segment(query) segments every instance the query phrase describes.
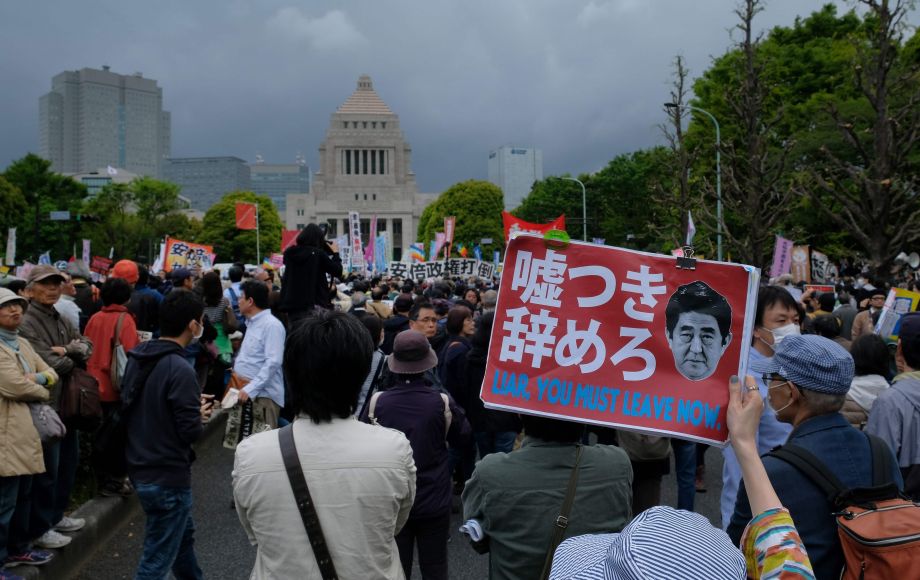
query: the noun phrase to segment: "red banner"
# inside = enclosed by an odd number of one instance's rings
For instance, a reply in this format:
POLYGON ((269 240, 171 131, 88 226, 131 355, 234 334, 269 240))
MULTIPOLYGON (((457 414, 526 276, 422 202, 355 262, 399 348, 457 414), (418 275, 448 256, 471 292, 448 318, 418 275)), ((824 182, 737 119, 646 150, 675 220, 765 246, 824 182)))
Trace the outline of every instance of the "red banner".
POLYGON ((300 230, 282 230, 282 234, 281 251, 282 253, 290 246, 295 244, 297 236, 300 232, 300 230))
POLYGON ((257 229, 257 205, 253 203, 236 202, 235 207, 236 226, 238 229, 249 230, 253 230, 257 229))
POLYGON ((565 214, 546 224, 536 224, 522 220, 505 211, 502 214, 504 227, 506 244, 510 240, 511 236, 523 232, 542 234, 550 230, 565 230, 565 214))
POLYGON ((521 235, 509 242, 481 397, 487 407, 675 436, 721 445, 728 439, 725 419, 729 377, 744 374, 749 351, 760 271, 749 266, 697 260, 695 270, 678 269, 674 257, 574 242, 563 248, 550 248, 539 236, 521 235))
POLYGON ((93 256, 90 265, 90 270, 104 276, 108 274, 114 260, 105 257, 93 256))

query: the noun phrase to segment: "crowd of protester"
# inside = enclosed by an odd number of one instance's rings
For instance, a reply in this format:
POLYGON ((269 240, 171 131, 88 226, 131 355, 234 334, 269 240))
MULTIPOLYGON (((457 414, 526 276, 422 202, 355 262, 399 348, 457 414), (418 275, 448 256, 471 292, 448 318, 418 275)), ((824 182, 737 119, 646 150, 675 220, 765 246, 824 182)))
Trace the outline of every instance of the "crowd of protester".
POLYGON ((767 453, 788 442, 816 454, 849 488, 872 486, 874 456, 864 432, 883 440, 891 456, 890 482, 918 501, 920 498, 920 313, 903 316, 896 343, 874 333, 889 288, 864 278, 842 281, 833 292, 815 294, 782 278, 760 287, 747 375, 728 384, 731 445, 724 449, 720 529, 693 512, 694 495, 703 491, 705 445, 487 409, 479 398, 495 315, 498 279, 461 278, 417 281, 381 276, 345 275, 336 246, 312 223, 286 252, 284 273, 234 264, 224 272, 174 268, 168 275, 122 259, 102 283, 77 261, 64 270, 36 265, 26 281, 12 281, 0 290, 0 520, 0 579, 14 579, 16 566, 45 564, 87 523, 68 515, 83 435, 96 438, 90 460, 100 495, 122 497, 136 494, 148 520, 136 578, 203 578, 194 550, 191 482, 192 446, 216 408, 227 414, 246 408, 252 417, 253 435, 231 441, 237 452, 232 479, 235 510, 258 554, 251 578, 325 577, 331 565, 340 577, 411 578, 415 553, 423 579, 448 579, 447 538, 456 494, 473 550, 488 554, 490 578, 837 578, 844 560, 827 494, 791 465, 767 453), (62 411, 62 398, 81 372, 96 379, 101 409, 97 425, 78 423, 62 411), (291 488, 282 435, 290 437, 318 519, 310 533, 291 488), (671 470, 672 455, 678 484, 678 510, 659 505, 662 476, 671 470))

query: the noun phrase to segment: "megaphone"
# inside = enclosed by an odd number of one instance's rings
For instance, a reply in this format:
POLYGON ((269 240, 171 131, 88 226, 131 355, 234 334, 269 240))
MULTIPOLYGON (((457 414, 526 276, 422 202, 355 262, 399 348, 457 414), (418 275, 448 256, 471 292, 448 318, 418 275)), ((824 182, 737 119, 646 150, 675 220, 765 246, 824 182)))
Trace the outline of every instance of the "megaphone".
POLYGON ((920 255, 916 252, 912 252, 908 257, 908 262, 909 266, 913 269, 917 269, 920 265, 920 255))
POLYGON ((909 255, 902 251, 895 257, 894 262, 897 264, 902 265, 908 263, 909 259, 909 255))

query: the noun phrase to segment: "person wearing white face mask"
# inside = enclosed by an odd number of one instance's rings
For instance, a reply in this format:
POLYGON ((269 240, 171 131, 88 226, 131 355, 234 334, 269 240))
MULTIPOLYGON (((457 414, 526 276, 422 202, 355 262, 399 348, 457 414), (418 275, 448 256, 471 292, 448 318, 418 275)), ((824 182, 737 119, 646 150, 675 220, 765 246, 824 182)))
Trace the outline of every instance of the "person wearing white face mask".
MULTIPOLYGON (((758 297, 752 346, 749 352, 748 373, 754 376, 762 397, 767 399, 767 388, 761 377, 771 360, 778 345, 787 337, 800 334, 800 320, 795 298, 782 286, 767 286, 760 289, 758 297)), ((741 469, 733 450, 730 446, 723 449, 723 486, 720 501, 723 528, 727 528, 733 512, 741 478, 741 469)), ((760 419, 757 441, 758 452, 762 454, 783 443, 791 430, 790 426, 779 422, 774 414, 764 412, 760 419)))

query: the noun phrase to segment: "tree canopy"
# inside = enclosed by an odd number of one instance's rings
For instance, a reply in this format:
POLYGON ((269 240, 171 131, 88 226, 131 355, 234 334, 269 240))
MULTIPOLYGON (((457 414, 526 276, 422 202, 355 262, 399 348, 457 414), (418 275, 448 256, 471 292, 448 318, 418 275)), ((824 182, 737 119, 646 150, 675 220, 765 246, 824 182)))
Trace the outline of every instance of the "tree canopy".
POLYGON ((207 211, 202 221, 200 241, 214 246, 214 252, 220 261, 239 261, 253 263, 257 261, 256 230, 237 230, 235 208, 237 202, 258 203, 259 229, 259 243, 262 258, 280 250, 282 223, 275 205, 268 196, 260 195, 247 191, 235 191, 227 194, 207 211))
POLYGON ((443 230, 443 221, 445 217, 456 216, 454 243, 474 244, 485 238, 491 238, 493 243, 482 246, 483 253, 487 254, 503 246, 504 238, 502 218, 503 196, 501 189, 489 182, 478 180, 468 180, 454 185, 446 190, 424 210, 420 218, 418 229, 418 240, 427 243, 435 238, 435 233, 443 230))

